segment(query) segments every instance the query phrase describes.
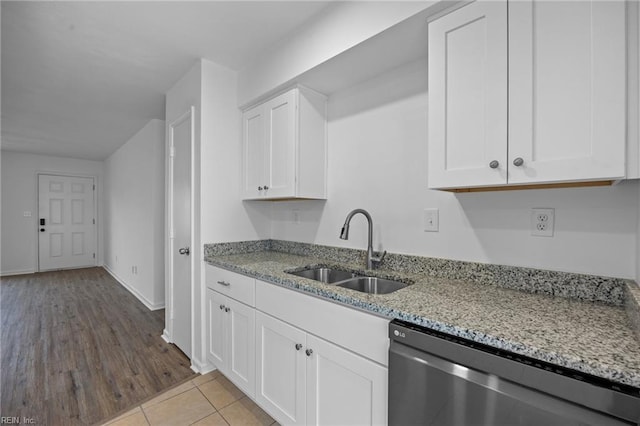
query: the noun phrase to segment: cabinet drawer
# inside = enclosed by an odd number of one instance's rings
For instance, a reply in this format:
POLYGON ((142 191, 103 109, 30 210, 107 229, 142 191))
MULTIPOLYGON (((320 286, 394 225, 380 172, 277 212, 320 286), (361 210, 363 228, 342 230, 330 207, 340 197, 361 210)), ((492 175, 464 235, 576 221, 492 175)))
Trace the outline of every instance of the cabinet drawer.
POLYGON ((389 342, 387 334, 389 320, 328 301, 262 281, 256 279, 256 308, 266 313, 315 335, 345 348, 385 366, 388 366, 388 354, 389 342))
POLYGON ((217 267, 206 264, 205 269, 205 278, 207 287, 252 307, 255 306, 255 279, 217 267))

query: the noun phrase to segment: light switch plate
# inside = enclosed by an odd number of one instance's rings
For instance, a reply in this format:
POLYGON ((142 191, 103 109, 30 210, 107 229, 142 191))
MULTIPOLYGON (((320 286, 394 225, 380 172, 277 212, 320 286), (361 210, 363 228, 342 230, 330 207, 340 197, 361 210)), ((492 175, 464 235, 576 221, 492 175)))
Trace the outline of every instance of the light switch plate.
POLYGON ((439 210, 436 208, 431 208, 429 209, 424 209, 424 232, 439 232, 439 210))

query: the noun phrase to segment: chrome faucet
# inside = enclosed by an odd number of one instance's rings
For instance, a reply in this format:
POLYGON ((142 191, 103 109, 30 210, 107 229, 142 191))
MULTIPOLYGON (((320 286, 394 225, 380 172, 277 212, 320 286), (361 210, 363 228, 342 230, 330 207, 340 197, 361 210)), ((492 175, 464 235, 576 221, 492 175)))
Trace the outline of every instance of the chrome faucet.
POLYGON ((373 248, 372 244, 373 230, 372 219, 370 215, 366 210, 362 209, 355 209, 348 214, 345 221, 340 234, 340 238, 344 240, 348 240, 349 228, 350 222, 353 216, 359 213, 363 214, 366 218, 368 222, 368 236, 367 259, 366 257, 367 265, 367 269, 374 269, 376 265, 380 264, 383 260, 386 254, 385 250, 382 255, 378 257, 374 256, 373 248))

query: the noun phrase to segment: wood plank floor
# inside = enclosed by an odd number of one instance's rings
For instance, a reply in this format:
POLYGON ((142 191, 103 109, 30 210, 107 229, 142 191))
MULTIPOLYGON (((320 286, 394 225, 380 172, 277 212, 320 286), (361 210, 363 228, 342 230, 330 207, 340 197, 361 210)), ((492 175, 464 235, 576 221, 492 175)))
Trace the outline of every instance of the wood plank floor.
POLYGON ((150 311, 116 281, 102 267, 51 272, 0 278, 0 321, 1 329, 0 352, 0 415, 32 418, 36 424, 51 425, 73 425, 94 424, 138 403, 190 377, 195 377, 187 357, 174 346, 166 343, 161 337, 164 325, 164 310, 150 311))

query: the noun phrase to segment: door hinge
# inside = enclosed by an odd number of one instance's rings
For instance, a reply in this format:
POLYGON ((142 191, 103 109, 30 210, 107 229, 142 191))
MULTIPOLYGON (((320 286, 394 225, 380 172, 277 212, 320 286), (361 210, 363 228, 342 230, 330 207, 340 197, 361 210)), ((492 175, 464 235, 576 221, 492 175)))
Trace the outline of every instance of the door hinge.
POLYGON ((96 187, 94 183, 93 188, 94 192, 95 191, 96 187))
POLYGON ((94 260, 96 256, 94 252, 93 255, 94 260))
POLYGON ((93 220, 93 224, 95 225, 96 224, 95 217, 93 220))

